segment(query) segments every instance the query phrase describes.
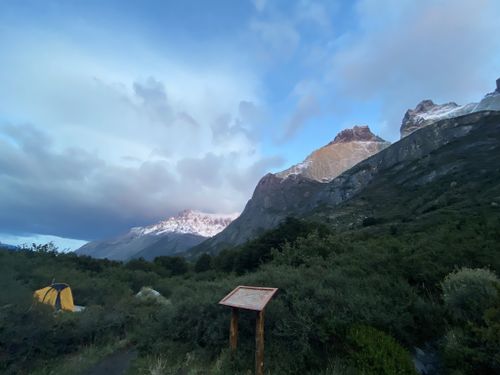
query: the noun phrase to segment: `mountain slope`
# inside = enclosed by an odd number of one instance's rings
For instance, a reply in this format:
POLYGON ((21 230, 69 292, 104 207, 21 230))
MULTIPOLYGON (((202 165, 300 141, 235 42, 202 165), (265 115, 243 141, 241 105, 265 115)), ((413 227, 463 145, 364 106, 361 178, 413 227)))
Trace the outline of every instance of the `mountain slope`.
POLYGON ((321 182, 326 182, 330 181, 344 171, 350 168, 359 162, 389 146, 390 143, 373 134, 370 130, 368 126, 355 126, 351 129, 346 129, 339 133, 332 142, 321 148, 315 151, 310 155, 301 163, 293 166, 281 172, 274 174, 278 177, 284 179, 292 175, 300 175, 307 178, 321 182))
POLYGON ((298 213, 306 212, 315 207, 309 204, 308 197, 320 189, 323 184, 331 180, 360 161, 365 159, 388 147, 390 143, 373 134, 367 126, 354 126, 353 128, 343 130, 327 145, 315 151, 302 162, 276 174, 267 174, 259 182, 250 201, 246 205, 245 211, 246 215, 221 236, 217 236, 213 241, 209 240, 200 248, 215 246, 219 248, 225 244, 239 244, 257 235, 267 229, 278 225, 289 212, 298 213))
MULTIPOLYGON (((399 224, 416 225, 420 222, 425 223, 425 230, 432 228, 432 221, 436 221, 436 228, 441 220, 447 221, 455 219, 459 222, 464 219, 463 215, 470 219, 472 215, 496 216, 500 221, 500 130, 500 112, 480 112, 441 122, 415 132, 415 138, 426 138, 437 133, 440 129, 449 134, 456 133, 451 140, 418 158, 405 158, 385 168, 381 167, 361 190, 351 190, 352 198, 341 201, 330 196, 329 203, 319 206, 304 217, 327 223, 339 231, 362 227, 381 226, 390 231, 396 231, 399 224)), ((346 173, 346 179, 350 179, 381 160, 368 160, 365 165, 359 165, 346 173)), ((327 195, 332 192, 322 192, 327 195)))
POLYGON ((80 255, 87 255, 97 258, 106 258, 114 260, 126 260, 141 257, 152 261, 156 256, 173 255, 184 251, 200 243, 223 230, 237 215, 223 215, 202 213, 198 211, 186 210, 175 216, 149 226, 132 228, 127 234, 109 240, 95 241, 86 244, 75 252, 80 255))
MULTIPOLYGON (((273 228, 287 216, 304 217, 322 217, 331 221, 337 220, 347 226, 372 215, 368 207, 365 212, 354 209, 344 212, 337 211, 341 204, 360 194, 374 184, 381 184, 380 189, 384 192, 384 184, 390 187, 394 183, 383 176, 391 173, 395 183, 409 179, 415 184, 426 184, 441 176, 454 173, 461 170, 461 159, 453 158, 454 152, 457 156, 464 151, 466 155, 468 149, 479 148, 489 156, 500 160, 498 153, 498 145, 500 138, 500 112, 477 112, 456 118, 442 120, 418 130, 375 155, 361 162, 328 183, 324 184, 298 176, 294 176, 294 183, 287 183, 287 180, 281 181, 272 175, 267 175, 262 179, 240 217, 219 234, 193 249, 193 253, 206 251, 216 252, 225 247, 242 243, 267 229, 273 228), (434 164, 432 158, 434 153, 450 144, 458 145, 451 148, 451 163, 434 164), (413 171, 414 163, 427 163, 426 167, 413 171), (483 143, 488 145, 486 150, 481 149, 483 143)), ((394 206, 393 201, 397 197, 390 194, 378 204, 394 206)), ((492 163, 489 167, 489 172, 498 179, 498 164, 492 163)))

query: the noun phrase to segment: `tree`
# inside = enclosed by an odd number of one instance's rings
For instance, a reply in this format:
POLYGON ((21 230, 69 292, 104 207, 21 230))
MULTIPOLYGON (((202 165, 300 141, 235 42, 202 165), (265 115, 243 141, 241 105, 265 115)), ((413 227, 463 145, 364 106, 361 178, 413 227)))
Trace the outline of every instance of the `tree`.
POLYGON ((154 263, 158 265, 168 271, 171 275, 175 276, 176 275, 180 275, 184 274, 188 272, 189 268, 187 261, 182 257, 174 256, 176 257, 165 256, 155 257, 154 263))
POLYGON ((198 259, 195 264, 194 270, 198 273, 204 272, 209 270, 212 269, 212 257, 210 254, 204 253, 198 259))

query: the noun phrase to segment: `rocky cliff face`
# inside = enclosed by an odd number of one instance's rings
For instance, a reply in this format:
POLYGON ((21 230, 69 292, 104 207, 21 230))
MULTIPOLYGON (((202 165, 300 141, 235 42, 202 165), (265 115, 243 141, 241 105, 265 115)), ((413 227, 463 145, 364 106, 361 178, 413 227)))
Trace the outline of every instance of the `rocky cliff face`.
POLYGON ((348 171, 332 182, 328 190, 323 191, 318 199, 320 203, 317 208, 303 217, 308 219, 323 222, 338 231, 375 225, 381 230, 393 231, 409 223, 414 229, 426 221, 426 231, 433 220, 459 220, 461 215, 469 215, 473 213, 483 218, 488 216, 500 218, 500 139, 500 112, 480 112, 453 119, 445 120, 417 131, 388 149, 348 171))
POLYGON ((496 90, 492 92, 487 94, 475 108, 474 111, 500 111, 500 77, 496 82, 496 90))
MULTIPOLYGON (((303 217, 314 215, 314 212, 325 211, 334 214, 337 207, 360 193, 388 171, 402 179, 412 171, 413 163, 432 157, 432 153, 475 132, 481 140, 481 131, 486 128, 490 132, 484 137, 489 138, 496 134, 497 142, 500 137, 500 112, 485 111, 472 113, 461 117, 442 120, 420 129, 346 171, 328 183, 322 183, 294 174, 284 180, 272 174, 266 175, 260 182, 242 214, 222 232, 192 250, 192 254, 206 251, 215 252, 227 246, 240 244, 275 226, 288 216, 303 217)), ((457 166, 450 165, 430 166, 424 172, 420 171, 413 178, 415 182, 423 184, 451 171, 457 166)), ((465 142, 463 148, 469 145, 465 142)), ((453 157, 449 159, 455 161, 453 157)))
POLYGON ((416 130, 434 123, 441 120, 457 117, 471 113, 482 111, 500 111, 500 79, 496 80, 496 90, 488 94, 478 103, 471 103, 464 105, 459 105, 453 102, 440 105, 435 103, 431 100, 424 100, 417 105, 414 109, 408 109, 404 116, 400 130, 401 138, 407 136, 416 130))
MULTIPOLYGON (((402 139, 378 154, 360 163, 344 173, 330 183, 315 196, 316 204, 336 205, 352 197, 364 188, 382 171, 399 166, 402 170, 404 165, 409 165, 413 162, 429 156, 435 151, 466 136, 471 132, 475 131, 484 126, 490 126, 496 130, 497 135, 500 130, 500 112, 492 111, 482 111, 455 118, 441 120, 402 139)), ((429 180, 439 175, 439 165, 429 171, 429 175, 422 180, 429 180)))
POLYGON ((443 119, 457 117, 471 112, 477 105, 475 102, 467 105, 461 106, 453 102, 440 105, 436 104, 431 100, 422 100, 414 109, 410 109, 405 113, 400 130, 401 138, 402 138, 410 134, 416 130, 429 125, 443 119))
POLYGON ((207 241, 203 246, 223 247, 225 243, 233 245, 241 243, 263 231, 278 225, 282 220, 288 216, 300 215, 313 209, 315 204, 310 198, 319 192, 325 184, 358 163, 388 147, 390 143, 385 141, 371 132, 368 126, 354 126, 353 128, 343 130, 335 137, 333 141, 309 155, 303 162, 276 174, 268 174, 262 178, 255 188, 252 198, 247 204, 242 215, 222 233, 207 241))
POLYGON ((276 177, 285 179, 293 175, 300 175, 306 178, 321 182, 328 182, 346 170, 363 160, 387 147, 391 144, 385 141, 371 132, 368 126, 355 126, 351 129, 346 129, 339 133, 332 142, 310 154, 302 163, 293 166, 281 172, 276 174, 276 177))

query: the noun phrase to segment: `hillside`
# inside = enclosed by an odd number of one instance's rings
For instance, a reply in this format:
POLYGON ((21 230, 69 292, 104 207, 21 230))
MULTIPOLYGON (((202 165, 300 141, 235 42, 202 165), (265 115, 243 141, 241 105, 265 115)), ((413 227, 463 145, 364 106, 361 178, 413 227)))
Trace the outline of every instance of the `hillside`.
MULTIPOLYGON (((399 207, 397 199, 402 182, 413 188, 422 187, 438 178, 447 178, 459 184, 464 177, 461 173, 462 163, 475 163, 474 168, 479 171, 487 169, 493 179, 498 176, 497 164, 493 162, 485 166, 481 165, 482 159, 474 159, 473 155, 485 153, 484 160, 498 160, 498 141, 500 137, 500 112, 485 111, 454 118, 442 120, 418 130, 350 169, 328 183, 319 183, 296 174, 283 181, 271 174, 267 175, 259 182, 251 199, 247 204, 242 214, 222 232, 191 250, 192 254, 203 252, 218 252, 224 247, 240 244, 277 225, 287 216, 302 217, 318 216, 323 211, 323 218, 346 225, 362 221, 366 217, 373 216, 372 208, 362 205, 355 197, 365 191, 371 191, 378 186, 381 191, 392 191, 384 197, 369 203, 379 204, 386 210, 390 211, 392 207, 399 207), (351 207, 363 207, 355 210, 339 211, 338 205, 351 200, 351 207), (435 162, 433 154, 448 151, 448 158, 435 162), (493 142, 485 151, 480 145, 493 142), (459 156, 471 152, 471 157, 459 156)), ((473 185, 466 185, 467 191, 473 192, 473 185)), ((420 196, 413 196, 413 201, 418 201, 420 196)))
MULTIPOLYGON (((333 199, 309 213, 306 217, 328 222, 330 226, 342 230, 357 226, 363 223, 367 225, 379 224, 386 227, 403 222, 418 226, 418 222, 436 221, 442 216, 445 220, 458 219, 467 212, 479 214, 482 212, 500 215, 500 130, 500 112, 483 112, 437 123, 429 128, 420 129, 413 135, 421 139, 435 139, 437 130, 457 133, 467 133, 416 159, 404 158, 387 168, 380 167, 380 171, 371 177, 371 181, 359 193, 354 189, 345 193, 355 195, 352 199, 336 204, 338 198, 333 199)), ((361 173, 366 176, 367 170, 383 163, 385 156, 380 154, 348 171, 344 176, 345 181, 355 181, 361 173)), ((332 197, 333 189, 323 194, 332 197)), ((408 146, 413 142, 408 142, 400 141, 408 146)))
MULTIPOLYGON (((242 375, 252 371, 254 350, 254 314, 241 312, 238 354, 233 357, 227 350, 230 311, 216 303, 237 285, 259 285, 277 287, 279 291, 266 310, 266 370, 273 374, 416 374, 413 363, 427 374, 459 373, 469 375, 499 373, 498 328, 500 324, 500 247, 500 196, 498 114, 489 114, 471 131, 422 158, 396 165, 379 173, 364 190, 332 208, 325 206, 310 212, 310 218, 328 225, 320 225, 302 220, 290 219, 242 246, 230 248, 213 257, 206 255, 191 264, 180 258, 159 257, 153 262, 134 260, 124 263, 40 250, 0 251, 0 282, 7 292, 0 294, 0 372, 7 374, 32 373, 63 373, 60 366, 73 364, 71 374, 81 373, 105 353, 133 344, 139 353, 130 370, 129 374, 142 374, 159 364, 164 372, 227 375, 242 375), (82 314, 56 314, 46 306, 32 303, 32 292, 54 279, 71 284, 76 303, 88 307, 82 314), (163 294, 166 300, 140 300, 134 296, 146 284, 163 294), (458 301, 450 300, 449 290, 454 282, 459 282, 458 301)), ((425 128, 415 133, 425 133, 433 128, 425 128)))

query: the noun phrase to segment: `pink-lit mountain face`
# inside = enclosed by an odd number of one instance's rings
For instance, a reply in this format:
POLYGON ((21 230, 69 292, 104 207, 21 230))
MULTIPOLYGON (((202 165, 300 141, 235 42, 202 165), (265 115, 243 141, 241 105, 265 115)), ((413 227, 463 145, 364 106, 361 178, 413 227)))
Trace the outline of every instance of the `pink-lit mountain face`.
POLYGON ((127 234, 112 239, 97 241, 92 241, 78 249, 76 253, 82 255, 87 255, 97 258, 106 258, 116 260, 125 260, 142 257, 150 261, 158 256, 173 255, 183 252, 191 247, 195 246, 225 229, 239 214, 212 214, 191 210, 185 210, 177 215, 149 226, 132 228, 127 234))
POLYGON ((310 154, 303 162, 295 165, 281 172, 274 174, 280 178, 285 179, 292 175, 299 175, 320 182, 328 182, 361 161, 377 153, 391 144, 371 132, 368 126, 355 126, 352 128, 346 129, 337 134, 333 141, 310 154))
POLYGON ((131 232, 132 232, 138 235, 160 235, 170 233, 191 234, 206 237, 212 237, 227 227, 239 214, 236 213, 227 215, 219 214, 211 214, 193 210, 184 210, 176 216, 171 217, 158 223, 149 226, 132 228, 131 232))

